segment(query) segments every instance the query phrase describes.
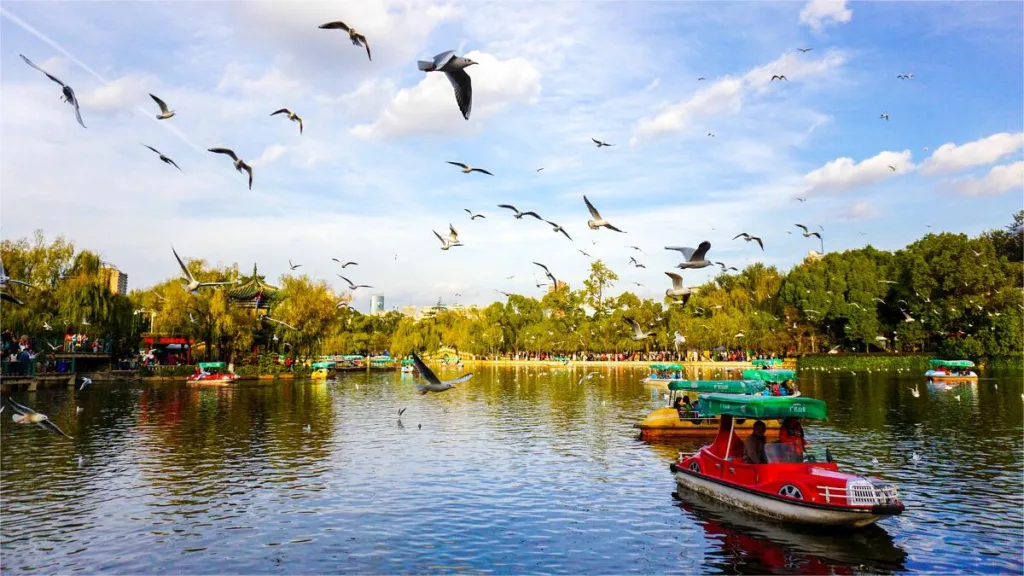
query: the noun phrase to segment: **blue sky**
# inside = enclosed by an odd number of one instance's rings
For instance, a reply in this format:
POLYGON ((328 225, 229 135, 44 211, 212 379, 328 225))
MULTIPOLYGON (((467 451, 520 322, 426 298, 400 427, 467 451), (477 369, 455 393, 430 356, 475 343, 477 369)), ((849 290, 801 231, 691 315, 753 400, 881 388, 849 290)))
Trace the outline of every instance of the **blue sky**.
MULTIPOLYGON (((482 305, 500 297, 495 290, 532 294, 537 260, 577 288, 590 265, 580 248, 608 263, 622 277, 617 288, 652 298, 664 293, 677 254, 662 247, 712 242, 711 258, 739 268, 758 260, 787 270, 818 243, 787 232, 795 222, 824 227, 826 252, 865 245, 894 250, 930 231, 977 232, 1005 224, 1024 203, 1023 9, 1020 3, 669 2, 515 3, 386 1, 320 3, 260 2, 7 2, 0 20, 0 135, 3 141, 0 220, 4 238, 25 236, 38 227, 97 251, 128 274, 134 288, 177 274, 170 243, 184 256, 249 269, 255 259, 271 280, 286 272, 288 258, 343 290, 331 257, 361 262, 344 275, 376 288, 356 295, 355 307, 366 310, 371 292, 385 294, 387 307, 443 301, 482 305), (450 48, 473 57, 474 107, 470 121, 462 119, 446 79, 418 71, 415 62, 450 48), (53 83, 20 61, 20 52, 75 88, 88 129, 81 129, 53 83), (338 18, 367 34, 375 57, 372 62, 340 32, 316 28, 338 18), (230 146, 256 168, 252 192, 227 159, 204 151, 211 146, 230 146), (570 231, 573 243, 538 221, 514 220, 501 202, 536 211, 570 231), (587 229, 583 193, 625 234, 587 229), (452 222, 466 245, 443 253, 431 230, 444 231, 452 222), (162 96, 179 115, 159 123, 147 91, 162 96), (285 106, 305 118, 305 133, 282 117, 268 114, 285 106), (185 175, 162 163, 140 143, 152 145, 179 163, 185 175), (732 237, 743 230, 764 238, 765 252, 732 237), (496 175, 462 174, 448 160, 486 168, 496 175), (628 245, 640 245, 645 269, 630 268, 628 245), (488 216, 470 223, 464 207, 488 216), (598 150, 591 136, 616 144, 598 150), (772 74, 785 74, 790 82, 768 82, 772 74)), ((683 274, 688 285, 711 279, 714 268, 683 274)))

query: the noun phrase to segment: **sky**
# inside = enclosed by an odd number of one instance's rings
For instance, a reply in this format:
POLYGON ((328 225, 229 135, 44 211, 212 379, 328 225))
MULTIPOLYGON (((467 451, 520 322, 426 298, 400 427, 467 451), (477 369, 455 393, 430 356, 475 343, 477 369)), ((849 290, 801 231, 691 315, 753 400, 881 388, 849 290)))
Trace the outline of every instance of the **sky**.
MULTIPOLYGON (((896 250, 931 231, 977 233, 1007 224, 1024 205, 1024 7, 1020 2, 436 2, 413 0, 361 0, 357 2, 3 2, 0 15, 0 233, 6 239, 30 236, 36 228, 91 249, 129 275, 129 288, 144 288, 180 273, 172 252, 249 272, 254 262, 272 283, 289 270, 289 260, 342 293, 346 287, 332 258, 360 262, 342 272, 354 282, 375 287, 356 291, 353 306, 366 312, 372 294, 384 294, 386 308, 437 303, 488 304, 505 291, 540 296, 541 261, 573 288, 581 287, 593 257, 600 258, 621 276, 614 290, 660 298, 680 254, 663 248, 711 242, 710 259, 740 268, 758 261, 787 270, 820 246, 816 238, 803 238, 794 222, 822 232, 825 252, 863 247, 896 250), (472 59, 473 109, 468 122, 460 115, 451 86, 441 73, 421 73, 415 62, 450 49, 472 59), (80 127, 56 84, 20 60, 21 53, 75 89, 87 129, 80 127), (340 30, 318 30, 320 24, 341 19, 369 38, 373 61, 340 30), (214 146, 230 147, 255 168, 253 189, 226 157, 205 151, 214 146), (588 229, 584 194, 622 233, 588 229), (518 220, 497 204, 511 204, 564 226, 572 241, 530 217, 518 220), (442 234, 454 224, 464 245, 444 252, 432 229, 442 234), (163 98, 178 115, 161 122, 147 92, 163 98), (269 113, 286 106, 304 119, 304 134, 284 116, 269 113), (464 174, 447 161, 463 162, 493 172, 464 174), (765 248, 732 238, 741 231, 760 236, 765 248), (141 145, 153 146, 178 163, 182 174, 141 145), (471 221, 465 209, 487 216, 471 221), (614 145, 598 149, 591 137, 614 145)), ((720 270, 716 267, 682 273, 687 285, 703 284, 720 270)))

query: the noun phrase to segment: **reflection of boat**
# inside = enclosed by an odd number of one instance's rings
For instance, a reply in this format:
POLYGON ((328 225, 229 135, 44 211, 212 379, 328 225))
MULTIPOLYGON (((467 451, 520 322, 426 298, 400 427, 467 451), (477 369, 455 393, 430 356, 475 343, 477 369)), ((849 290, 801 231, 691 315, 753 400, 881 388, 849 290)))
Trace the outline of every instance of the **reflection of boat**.
POLYGON ((413 360, 408 358, 402 360, 401 367, 401 372, 404 374, 411 374, 416 372, 413 360))
POLYGON ((809 524, 860 527, 903 512, 904 506, 899 499, 896 486, 876 478, 866 478, 839 471, 827 449, 823 453, 802 443, 802 434, 793 441, 764 443, 763 463, 755 464, 743 462, 744 444, 736 435, 734 419, 741 417, 760 420, 798 418, 824 419, 828 416, 825 403, 812 398, 755 396, 710 393, 700 397, 699 408, 702 414, 721 417, 718 433, 713 443, 670 466, 681 488, 703 493, 735 506, 787 522, 809 524))
MULTIPOLYGON (((675 380, 668 383, 670 405, 653 410, 639 425, 641 438, 646 439, 668 436, 691 435, 712 435, 719 429, 719 418, 704 417, 698 411, 682 412, 674 407, 675 398, 685 397, 695 401, 700 393, 716 392, 734 394, 757 394, 766 389, 766 383, 758 381, 730 380, 717 380, 697 381, 675 380)), ((751 430, 755 420, 736 418, 736 428, 743 430, 751 430)), ((778 421, 767 421, 768 434, 777 434, 779 426, 778 421)))
POLYGON ((325 380, 335 376, 335 370, 336 362, 316 362, 311 365, 312 371, 310 378, 316 380, 325 380))
POLYGON ((665 383, 682 379, 683 367, 679 364, 652 364, 649 366, 650 374, 642 381, 650 383, 665 383))
POLYGON ((964 382, 977 382, 978 376, 972 369, 975 365, 972 361, 966 360, 954 360, 950 361, 946 360, 933 359, 929 361, 930 369, 925 372, 925 377, 929 383, 936 382, 961 383, 964 382))
POLYGON ((191 385, 203 385, 220 386, 231 385, 237 380, 238 376, 232 372, 228 370, 226 363, 222 362, 200 362, 196 368, 196 372, 188 377, 186 382, 191 385))
POLYGON ((905 570, 906 552, 895 545, 891 535, 876 524, 857 531, 824 529, 820 527, 791 526, 747 514, 707 496, 689 491, 681 491, 676 494, 682 509, 691 515, 702 527, 709 541, 719 542, 723 553, 714 555, 720 560, 710 560, 710 564, 723 564, 727 573, 779 573, 838 574, 894 572, 905 570))

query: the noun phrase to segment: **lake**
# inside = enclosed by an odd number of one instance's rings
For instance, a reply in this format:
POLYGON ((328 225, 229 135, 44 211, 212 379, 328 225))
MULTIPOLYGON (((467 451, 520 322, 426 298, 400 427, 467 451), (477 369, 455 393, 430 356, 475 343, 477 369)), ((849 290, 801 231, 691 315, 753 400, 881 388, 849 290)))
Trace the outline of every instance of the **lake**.
POLYGON ((0 426, 0 558, 7 573, 233 573, 760 573, 949 572, 1022 573, 1024 543, 1024 408, 1021 373, 985 374, 979 384, 946 391, 928 387, 919 374, 800 371, 801 392, 828 402, 830 420, 804 424, 809 440, 829 448, 843 470, 879 475, 897 483, 908 511, 865 530, 835 533, 786 527, 677 491, 668 465, 680 452, 696 449, 702 441, 639 442, 633 425, 662 400, 660 390, 640 382, 647 370, 630 367, 571 368, 476 367, 474 379, 446 393, 419 396, 410 377, 396 373, 348 373, 330 382, 241 383, 234 388, 188 388, 178 383, 94 384, 82 391, 58 389, 11 393, 11 397, 48 415, 75 440, 11 423, 8 408, 0 426), (591 369, 602 375, 577 383, 591 369))

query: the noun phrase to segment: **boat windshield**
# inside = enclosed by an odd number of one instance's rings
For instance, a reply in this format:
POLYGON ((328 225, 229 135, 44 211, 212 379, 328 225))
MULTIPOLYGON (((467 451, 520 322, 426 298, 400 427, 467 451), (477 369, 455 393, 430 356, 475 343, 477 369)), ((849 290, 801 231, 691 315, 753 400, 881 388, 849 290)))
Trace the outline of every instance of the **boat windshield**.
POLYGON ((816 463, 829 461, 829 455, 824 446, 815 445, 813 446, 806 446, 801 450, 797 450, 797 443, 785 442, 770 442, 765 444, 764 449, 768 463, 816 463))

